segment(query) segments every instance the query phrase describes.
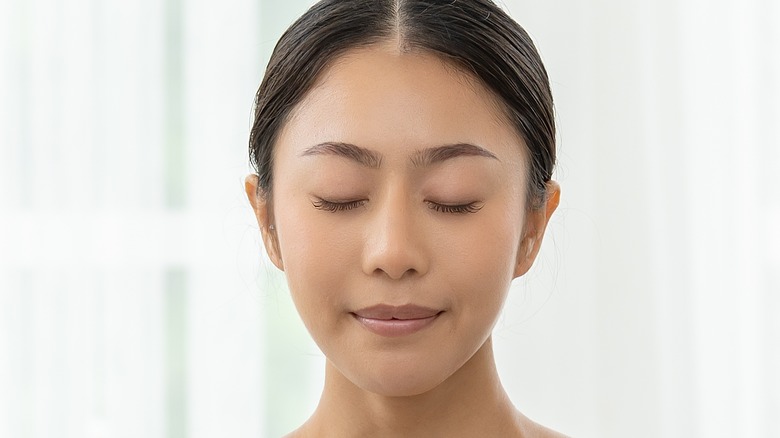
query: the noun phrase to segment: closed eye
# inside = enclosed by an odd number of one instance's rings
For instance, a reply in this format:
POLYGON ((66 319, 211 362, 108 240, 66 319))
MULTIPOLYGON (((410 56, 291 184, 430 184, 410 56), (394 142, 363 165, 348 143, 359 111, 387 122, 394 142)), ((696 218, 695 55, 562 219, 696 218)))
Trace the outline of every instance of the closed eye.
POLYGON ((476 213, 482 208, 484 204, 475 201, 470 203, 453 205, 449 204, 444 204, 438 203, 431 201, 426 201, 429 208, 435 211, 445 213, 457 214, 461 214, 476 213))
POLYGON ((318 198, 312 201, 312 205, 316 208, 320 210, 331 212, 347 211, 363 206, 367 200, 363 199, 362 200, 340 201, 331 201, 320 198, 318 198))
MULTIPOLYGON (((442 213, 453 214, 463 214, 476 213, 483 207, 483 203, 477 201, 464 204, 444 204, 431 201, 425 201, 429 209, 442 213)), ((365 205, 368 200, 364 199, 345 201, 333 201, 319 198, 312 201, 312 205, 317 209, 329 212, 333 212, 348 211, 365 205)))

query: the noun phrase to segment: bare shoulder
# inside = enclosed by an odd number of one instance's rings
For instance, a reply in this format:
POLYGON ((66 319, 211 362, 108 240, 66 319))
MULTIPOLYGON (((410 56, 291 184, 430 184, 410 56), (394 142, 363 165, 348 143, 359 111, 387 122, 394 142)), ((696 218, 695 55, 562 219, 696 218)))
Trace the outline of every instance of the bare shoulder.
POLYGON ((538 424, 534 423, 534 424, 529 430, 530 434, 527 436, 534 438, 570 438, 569 436, 558 432, 538 424))
POLYGON ((306 424, 303 425, 297 429, 283 436, 282 438, 304 438, 312 435, 306 432, 306 424))
POLYGON ((569 436, 553 430, 535 422, 522 414, 519 413, 522 425, 523 433, 523 437, 534 438, 570 438, 569 436))

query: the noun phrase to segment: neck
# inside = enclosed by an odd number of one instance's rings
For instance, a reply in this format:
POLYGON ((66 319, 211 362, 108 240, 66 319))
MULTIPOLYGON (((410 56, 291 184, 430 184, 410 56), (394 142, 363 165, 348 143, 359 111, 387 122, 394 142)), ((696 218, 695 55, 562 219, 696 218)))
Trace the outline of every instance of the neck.
POLYGON ((315 413, 300 431, 303 436, 336 436, 340 437, 363 436, 496 436, 519 435, 520 417, 502 387, 495 367, 491 337, 461 368, 432 390, 418 395, 399 397, 388 397, 366 391, 356 386, 346 378, 328 361, 326 368, 326 379, 322 397, 315 413))

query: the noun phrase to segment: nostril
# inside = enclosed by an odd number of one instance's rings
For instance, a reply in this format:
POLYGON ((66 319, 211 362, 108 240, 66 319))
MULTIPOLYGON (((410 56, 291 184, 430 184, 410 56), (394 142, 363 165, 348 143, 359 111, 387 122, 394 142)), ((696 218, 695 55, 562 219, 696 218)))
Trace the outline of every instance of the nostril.
POLYGON ((419 273, 417 269, 412 268, 402 269, 395 269, 384 267, 386 268, 378 268, 374 270, 374 275, 379 276, 385 276, 391 279, 395 280, 399 280, 405 278, 417 276, 419 273))

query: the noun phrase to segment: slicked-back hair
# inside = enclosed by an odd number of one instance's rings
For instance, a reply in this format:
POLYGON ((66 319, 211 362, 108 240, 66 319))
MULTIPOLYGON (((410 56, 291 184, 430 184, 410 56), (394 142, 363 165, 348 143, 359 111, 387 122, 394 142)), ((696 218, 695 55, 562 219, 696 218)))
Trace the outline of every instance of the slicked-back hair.
POLYGON ((314 5, 287 29, 275 47, 255 99, 254 121, 249 140, 250 161, 258 174, 260 195, 270 197, 273 183, 273 149, 283 126, 292 110, 307 94, 325 69, 348 50, 390 41, 396 42, 401 51, 417 51, 434 54, 474 77, 497 97, 508 119, 525 143, 528 157, 528 197, 531 207, 540 207, 545 202, 546 184, 551 179, 555 161, 555 129, 553 101, 546 70, 532 41, 523 28, 490 0, 322 0, 314 5))

